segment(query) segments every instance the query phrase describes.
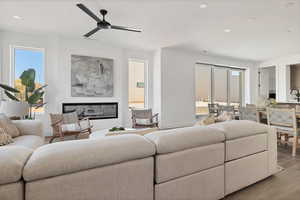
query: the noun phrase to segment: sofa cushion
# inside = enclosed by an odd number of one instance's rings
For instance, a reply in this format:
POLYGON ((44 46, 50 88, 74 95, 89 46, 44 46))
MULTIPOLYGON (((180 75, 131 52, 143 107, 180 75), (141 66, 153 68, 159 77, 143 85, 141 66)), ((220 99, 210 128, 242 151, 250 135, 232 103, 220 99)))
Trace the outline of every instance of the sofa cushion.
POLYGON ((226 161, 234 160, 237 159, 267 150, 267 134, 260 134, 256 135, 240 138, 233 140, 229 140, 225 142, 226 148, 226 161))
POLYGON ((3 200, 24 200, 24 185, 23 181, 19 181, 19 182, 2 185, 0 185, 0 199, 3 200))
POLYGON ((127 134, 129 135, 123 135, 111 137, 102 137, 98 139, 88 140, 90 139, 61 142, 45 145, 37 149, 30 158, 24 169, 23 176, 26 181, 38 180, 39 179, 67 174, 80 171, 104 166, 143 158, 151 156, 155 154, 155 148, 153 144, 145 138, 141 136, 127 134))
POLYGON ((20 180, 22 176, 22 171, 24 166, 26 162, 29 158, 32 153, 32 150, 24 147, 18 146, 2 146, 4 147, 0 147, 0 167, 1 171, 0 176, 0 185, 2 184, 6 184, 16 182, 20 180))
POLYGON ((256 122, 244 120, 231 120, 233 121, 222 122, 207 126, 211 128, 218 129, 224 132, 226 139, 227 140, 231 140, 244 137, 260 134, 266 134, 268 131, 268 126, 256 122))
POLYGON ((144 136, 154 142, 156 146, 156 150, 158 154, 163 154, 180 151, 187 149, 203 146, 219 143, 223 142, 225 138, 223 132, 217 129, 201 126, 193 126, 195 127, 180 128, 161 131, 151 133, 144 136))
MULTIPOLYGON (((270 175, 268 172, 268 152, 264 151, 264 152, 259 153, 239 159, 228 162, 225 163, 225 195, 227 195, 232 193, 241 189, 257 182, 265 178, 270 175)), ((259 199, 254 197, 253 197, 253 199, 259 199)))
POLYGON ((160 184, 155 184, 155 200, 214 200, 223 199, 224 195, 224 166, 223 165, 213 168, 176 179, 160 184))
POLYGON ((220 143, 216 144, 210 145, 189 149, 183 151, 166 154, 156 155, 155 175, 155 179, 156 183, 160 183, 172 180, 176 178, 182 177, 188 175, 224 164, 224 153, 225 155, 224 147, 224 143, 220 143))
POLYGON ((14 146, 14 145, 26 147, 34 150, 43 145, 44 145, 44 141, 42 137, 33 135, 25 135, 23 136, 15 137, 14 140, 14 142, 7 145, 8 146, 14 146))
POLYGON ((16 137, 20 135, 20 131, 18 129, 6 115, 2 113, 0 113, 0 127, 4 129, 6 133, 7 133, 13 137, 13 138, 16 137))
POLYGON ((43 123, 39 120, 15 120, 11 122, 17 127, 20 132, 20 135, 34 135, 42 137, 44 137, 43 132, 43 123))

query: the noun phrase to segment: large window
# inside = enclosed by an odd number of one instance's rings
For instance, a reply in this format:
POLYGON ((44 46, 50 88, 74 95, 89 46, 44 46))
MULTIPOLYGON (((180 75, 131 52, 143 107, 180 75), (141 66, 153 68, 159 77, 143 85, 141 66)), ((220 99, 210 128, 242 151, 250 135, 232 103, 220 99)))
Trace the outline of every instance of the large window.
POLYGON ((128 76, 129 74, 128 81, 128 90, 129 94, 128 95, 128 99, 129 107, 132 108, 143 108, 147 107, 147 62, 143 60, 129 59, 128 68, 128 76))
MULTIPOLYGON (((22 73, 26 70, 30 69, 34 69, 36 73, 35 76, 35 80, 36 88, 37 88, 45 84, 44 73, 44 51, 45 50, 41 49, 22 47, 13 47, 11 48, 12 54, 12 67, 11 84, 15 87, 20 91, 21 91, 18 97, 23 100, 25 100, 25 88, 21 83, 20 77, 22 73)), ((35 112, 42 112, 44 108, 40 108, 33 111, 35 112)), ((42 98, 41 101, 43 101, 42 98)))
POLYGON ((207 67, 196 67, 195 70, 196 91, 196 113, 200 113, 198 114, 204 113, 208 113, 208 105, 211 101, 211 95, 210 91, 211 81, 211 68, 207 67))
POLYGON ((195 73, 196 105, 196 114, 199 115, 204 114, 208 114, 208 104, 213 103, 221 105, 233 105, 238 108, 242 102, 243 80, 243 76, 244 70, 224 67, 219 67, 210 65, 202 64, 197 64, 195 68, 195 73))

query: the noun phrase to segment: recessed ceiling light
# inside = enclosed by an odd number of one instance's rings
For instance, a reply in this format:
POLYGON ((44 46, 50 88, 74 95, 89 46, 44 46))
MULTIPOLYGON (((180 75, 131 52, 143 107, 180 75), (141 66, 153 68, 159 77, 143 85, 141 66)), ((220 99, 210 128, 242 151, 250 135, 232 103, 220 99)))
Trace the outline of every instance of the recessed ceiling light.
POLYGON ((13 17, 13 18, 19 20, 23 18, 17 15, 16 15, 14 16, 13 17))
POLYGON ((225 34, 226 33, 229 33, 233 30, 229 29, 224 29, 225 34))
POLYGON ((201 4, 200 3, 200 8, 207 8, 209 6, 205 3, 201 4))

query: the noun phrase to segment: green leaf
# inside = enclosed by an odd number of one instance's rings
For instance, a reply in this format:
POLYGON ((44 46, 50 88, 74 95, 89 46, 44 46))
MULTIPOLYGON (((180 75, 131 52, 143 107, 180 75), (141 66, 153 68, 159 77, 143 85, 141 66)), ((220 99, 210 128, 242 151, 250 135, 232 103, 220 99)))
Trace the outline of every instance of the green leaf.
POLYGON ((36 92, 32 94, 28 99, 28 103, 32 105, 37 104, 37 103, 40 99, 41 98, 43 97, 44 93, 45 92, 36 92))
POLYGON ((4 91, 8 98, 12 99, 10 100, 18 101, 19 103, 20 100, 12 94, 9 92, 5 90, 6 91, 4 91))
POLYGON ((0 88, 1 88, 10 92, 16 93, 20 93, 20 91, 16 89, 4 84, 0 84, 0 88))
POLYGON ((30 68, 31 69, 26 70, 21 74, 20 78, 23 85, 27 88, 28 92, 33 92, 35 88, 35 74, 36 74, 35 70, 30 68))
POLYGON ((36 91, 35 89, 33 93, 38 92, 39 92, 48 86, 47 84, 45 85, 44 85, 39 88, 37 88, 36 91))
POLYGON ((38 103, 35 107, 35 109, 37 109, 42 107, 48 103, 40 103, 39 105, 38 103))

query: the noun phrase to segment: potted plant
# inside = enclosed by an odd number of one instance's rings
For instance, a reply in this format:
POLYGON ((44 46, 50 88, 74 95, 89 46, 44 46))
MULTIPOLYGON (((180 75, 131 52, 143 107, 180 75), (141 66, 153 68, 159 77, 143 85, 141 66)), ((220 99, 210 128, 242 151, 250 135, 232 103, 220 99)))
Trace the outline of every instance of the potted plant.
POLYGON ((44 93, 44 89, 48 86, 46 85, 41 86, 36 83, 35 82, 35 77, 36 73, 34 69, 28 69, 23 72, 20 77, 20 84, 16 87, 14 88, 4 84, 0 84, 0 89, 1 87, 4 91, 5 95, 10 99, 17 102, 24 103, 28 103, 29 107, 29 114, 25 117, 28 119, 34 119, 35 116, 33 114, 33 109, 37 109, 42 107, 46 104, 43 99, 44 93))

